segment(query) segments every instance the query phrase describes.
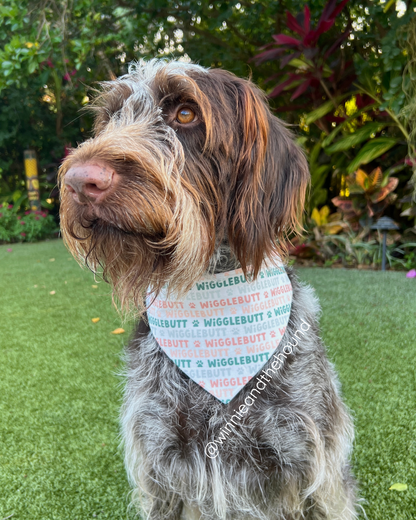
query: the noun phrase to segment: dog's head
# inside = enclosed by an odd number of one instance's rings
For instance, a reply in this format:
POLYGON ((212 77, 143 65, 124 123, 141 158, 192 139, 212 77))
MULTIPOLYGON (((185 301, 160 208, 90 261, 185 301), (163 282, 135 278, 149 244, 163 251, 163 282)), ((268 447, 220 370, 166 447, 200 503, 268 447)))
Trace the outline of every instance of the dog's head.
POLYGON ((220 69, 205 69, 196 65, 153 60, 132 65, 128 75, 104 84, 94 104, 95 118, 94 137, 83 143, 66 158, 60 171, 62 233, 71 253, 95 270, 101 265, 105 278, 111 281, 122 306, 132 301, 140 309, 144 291, 150 288, 157 293, 166 283, 173 293, 182 294, 189 289, 206 269, 217 248, 227 243, 246 275, 256 277, 264 259, 275 254, 285 255, 287 236, 299 227, 309 175, 306 160, 287 129, 269 110, 264 94, 252 83, 220 69))

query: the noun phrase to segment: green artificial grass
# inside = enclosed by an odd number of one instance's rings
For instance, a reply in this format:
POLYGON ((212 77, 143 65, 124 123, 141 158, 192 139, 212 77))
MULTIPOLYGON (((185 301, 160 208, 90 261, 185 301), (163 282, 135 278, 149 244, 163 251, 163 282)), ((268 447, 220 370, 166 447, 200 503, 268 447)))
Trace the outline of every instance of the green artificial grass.
POLYGON ((116 375, 122 368, 120 356, 128 331, 123 335, 114 335, 110 332, 123 325, 112 305, 109 285, 95 282, 92 273, 82 270, 67 251, 60 240, 39 243, 0 246, 0 420, 0 519, 13 514, 12 520, 68 520, 93 518, 126 519, 128 486, 118 445, 118 414, 121 396, 120 379, 116 375), (99 323, 92 323, 91 318, 100 317, 99 323))
MULTIPOLYGON (((112 306, 109 285, 95 282, 91 273, 80 268, 65 249, 60 240, 34 244, 16 244, 0 248, 0 520, 11 515, 13 520, 82 520, 92 518, 126 519, 134 516, 128 510, 129 490, 118 445, 118 416, 121 399, 121 352, 131 330, 131 324, 124 324, 112 306), (119 326, 127 330, 122 336, 110 333, 119 326), (99 323, 91 323, 94 317, 100 317, 99 323)), ((369 520, 416 519, 416 326, 416 279, 406 279, 404 273, 309 268, 299 270, 300 277, 315 288, 322 305, 322 332, 331 359, 335 364, 342 383, 344 397, 354 416, 356 432, 353 464, 369 520), (388 489, 394 483, 406 483, 409 489, 401 492, 388 489)))
POLYGON ((368 501, 364 506, 369 520, 416 520, 416 279, 407 279, 404 272, 391 272, 309 268, 300 270, 300 278, 315 287, 322 306, 321 329, 330 359, 334 362, 341 381, 344 398, 354 417, 356 438, 352 460, 355 474, 358 479, 361 495, 368 501), (407 491, 388 490, 394 483, 405 483, 408 487, 407 491))

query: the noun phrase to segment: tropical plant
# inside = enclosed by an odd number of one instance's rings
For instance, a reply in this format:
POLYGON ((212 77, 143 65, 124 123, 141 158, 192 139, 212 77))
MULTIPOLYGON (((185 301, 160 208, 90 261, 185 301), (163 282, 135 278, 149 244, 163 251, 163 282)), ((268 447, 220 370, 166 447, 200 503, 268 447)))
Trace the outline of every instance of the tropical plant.
POLYGON ((392 15, 392 1, 384 5, 377 2, 364 3, 360 7, 346 0, 328 0, 316 25, 311 24, 310 10, 307 5, 296 18, 287 11, 287 32, 273 35, 274 41, 263 48, 261 53, 256 56, 257 62, 274 61, 279 65, 280 71, 269 78, 274 84, 270 92, 271 97, 278 96, 284 100, 278 110, 296 110, 300 115, 304 137, 300 138, 311 155, 320 147, 312 164, 312 185, 310 211, 319 204, 327 202, 323 200, 324 190, 331 188, 345 192, 346 177, 353 174, 361 167, 368 164, 372 169, 382 165, 388 169, 401 165, 403 171, 399 178, 402 189, 409 178, 409 163, 405 162, 410 135, 410 115, 405 122, 401 114, 405 100, 402 84, 406 87, 410 80, 403 75, 407 62, 407 52, 400 47, 410 31, 408 25, 414 14, 409 3, 401 14, 392 15), (332 171, 328 171, 323 165, 332 164, 332 171))
POLYGON ((330 210, 329 206, 325 205, 319 210, 316 208, 314 208, 311 215, 311 219, 315 224, 314 232, 319 231, 320 233, 332 235, 340 232, 345 228, 345 224, 342 220, 342 214, 338 212, 330 214, 330 210))
POLYGON ((399 180, 394 177, 389 177, 388 173, 383 175, 381 168, 378 167, 369 174, 360 169, 346 178, 349 194, 348 198, 339 196, 332 199, 332 203, 341 210, 348 222, 356 229, 360 220, 368 223, 372 217, 376 217, 380 216, 388 205, 393 203, 396 199, 397 195, 392 193, 397 187, 399 180))
MULTIPOLYGON (((312 100, 314 105, 321 104, 323 94, 327 96, 328 101, 321 109, 321 116, 317 120, 329 112, 338 109, 339 99, 346 92, 338 92, 338 87, 342 84, 344 88, 351 85, 355 77, 352 67, 352 63, 337 59, 329 67, 328 60, 337 50, 350 33, 349 26, 334 42, 322 43, 319 38, 332 28, 337 17, 349 0, 343 0, 337 5, 336 0, 329 0, 325 6, 315 28, 311 26, 311 15, 309 6, 305 5, 303 12, 295 18, 291 13, 287 12, 286 26, 296 34, 297 38, 282 33, 273 35, 274 42, 265 46, 263 52, 255 56, 257 64, 274 59, 278 61, 282 70, 291 67, 287 73, 276 75, 283 80, 278 83, 269 94, 271 98, 278 96, 284 91, 293 91, 289 100, 293 101, 309 90, 309 96, 312 100), (335 89, 331 89, 330 85, 335 85, 335 89)), ((328 130, 322 121, 323 130, 328 130)))

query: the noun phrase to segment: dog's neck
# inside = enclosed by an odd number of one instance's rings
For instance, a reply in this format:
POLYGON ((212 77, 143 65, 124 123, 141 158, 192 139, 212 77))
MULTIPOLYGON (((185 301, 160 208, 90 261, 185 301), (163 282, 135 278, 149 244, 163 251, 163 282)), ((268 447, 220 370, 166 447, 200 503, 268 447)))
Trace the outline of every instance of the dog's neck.
POLYGON ((214 274, 223 273, 235 270, 241 268, 240 264, 238 260, 233 254, 230 247, 227 243, 223 243, 217 246, 213 255, 210 260, 209 266, 207 270, 207 274, 214 274))

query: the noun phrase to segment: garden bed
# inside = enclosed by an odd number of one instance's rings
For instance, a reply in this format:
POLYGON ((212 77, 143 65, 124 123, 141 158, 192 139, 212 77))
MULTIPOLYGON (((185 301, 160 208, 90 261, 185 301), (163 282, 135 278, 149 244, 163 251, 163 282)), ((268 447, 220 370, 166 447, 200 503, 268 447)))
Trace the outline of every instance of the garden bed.
POLYGON ((57 237, 59 232, 59 228, 52 215, 49 215, 46 210, 34 211, 19 211, 21 207, 10 204, 4 203, 0 207, 0 244, 14 243, 19 242, 33 242, 49 238, 57 237))

